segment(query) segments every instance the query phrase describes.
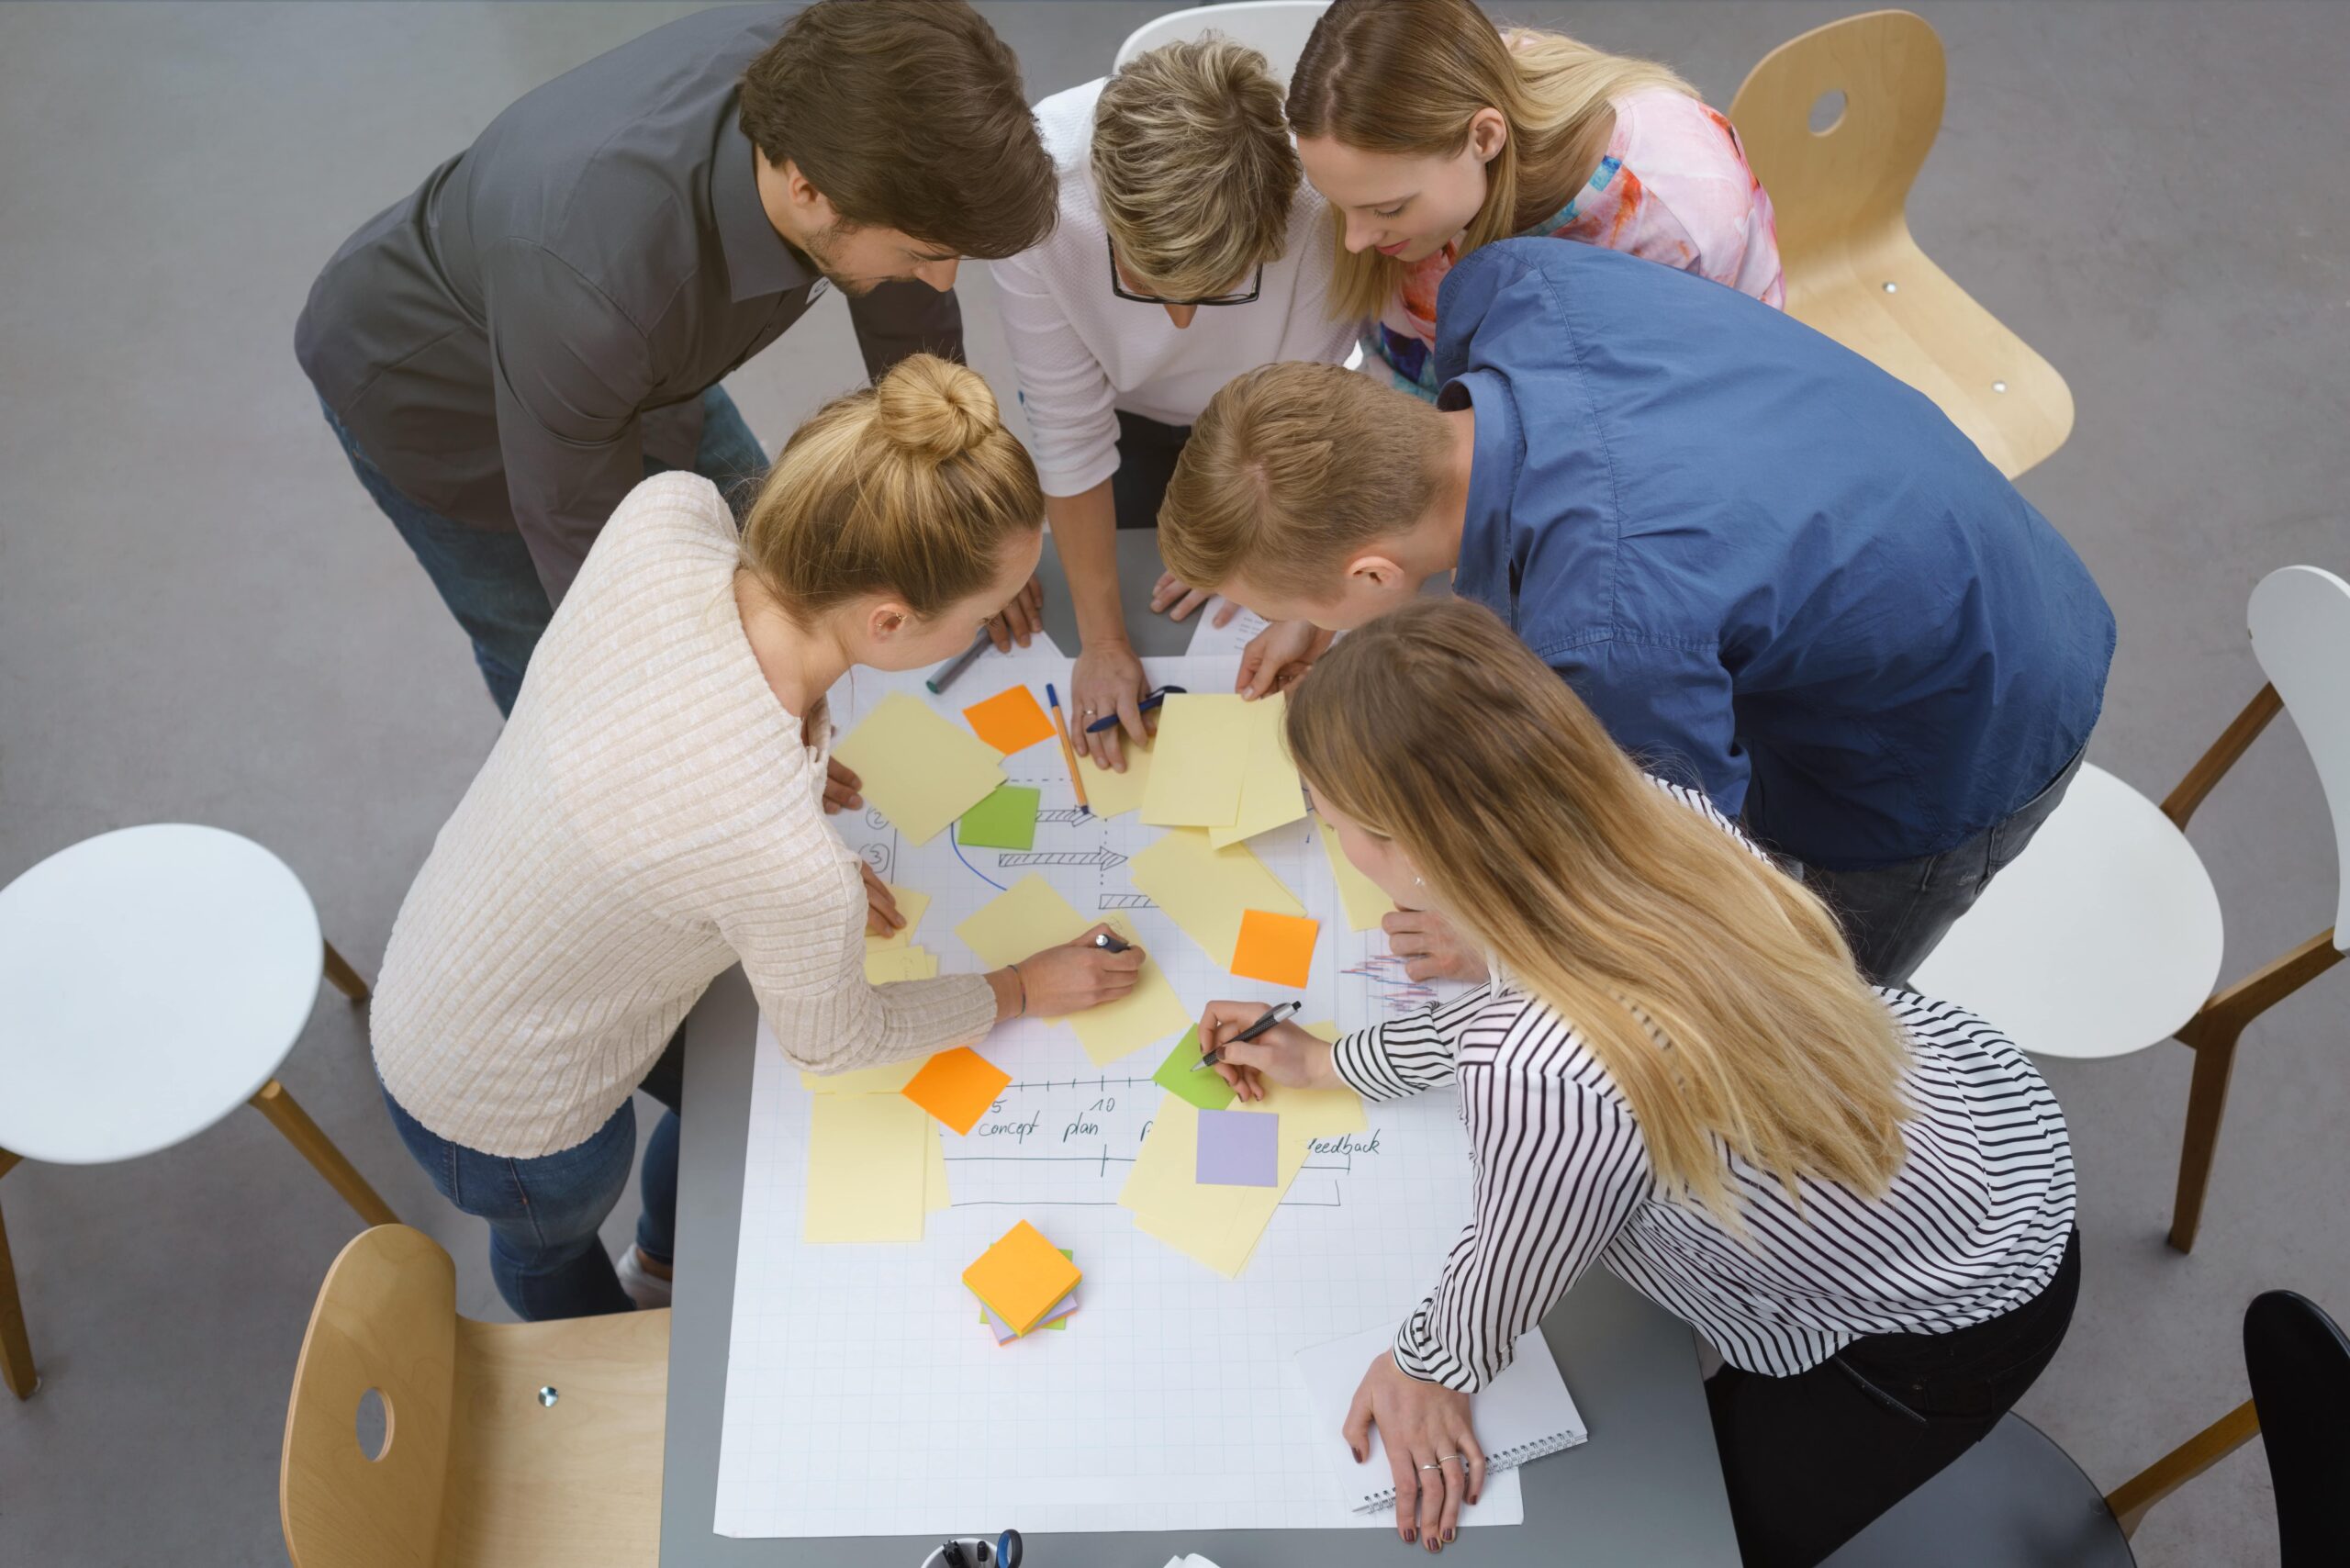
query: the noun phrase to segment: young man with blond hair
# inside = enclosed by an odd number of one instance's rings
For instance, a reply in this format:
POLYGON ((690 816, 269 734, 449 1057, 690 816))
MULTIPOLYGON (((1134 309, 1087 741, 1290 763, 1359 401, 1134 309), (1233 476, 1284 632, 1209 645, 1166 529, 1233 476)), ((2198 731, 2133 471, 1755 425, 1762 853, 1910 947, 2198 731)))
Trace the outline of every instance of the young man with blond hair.
MULTIPOLYGON (((1261 54, 1214 34, 1148 50, 1112 76, 1046 98, 1036 111, 1059 181, 1058 220, 1048 239, 990 267, 1058 551, 1068 572, 1082 646, 1073 677, 1073 739, 1114 769, 1125 767, 1124 746, 1146 734, 1136 705, 1147 685, 1126 633, 1116 574, 1115 530, 1150 526, 1190 425, 1215 391, 1240 371, 1278 360, 1340 361, 1350 350, 1356 324, 1328 319, 1326 303, 1334 252, 1324 204, 1304 182, 1282 114, 1282 90, 1261 54), (1085 726, 1114 715, 1123 725, 1089 738, 1085 726)), ((1187 614, 1205 598, 1163 578, 1153 605, 1187 614)))
MULTIPOLYGON (((1293 679, 1338 630, 1370 622, 1439 577, 1503 616, 1646 766, 1695 786, 1797 863, 1839 914, 1863 972, 1900 984, 2058 803, 2098 714, 2116 628, 2095 582, 2065 542, 1929 399, 1791 318, 1705 279, 1586 245, 1529 238, 1490 245, 1461 260, 1443 287, 1437 406, 1322 365, 1279 364, 1250 373, 1219 393, 1199 420, 1167 492, 1160 543, 1168 566, 1189 585, 1227 592, 1276 622, 1244 658, 1241 686, 1260 695, 1293 679)), ((1435 916, 1392 916, 1391 934, 1419 972, 1483 975, 1435 916)))
POLYGON ((462 626, 500 711, 510 710, 532 651, 604 523, 632 487, 660 468, 695 468, 743 499, 766 467, 764 454, 719 382, 796 322, 828 282, 844 292, 871 375, 920 350, 961 357, 961 317, 950 290, 961 255, 1006 256, 1036 243, 1054 220, 1053 179, 1012 52, 963 0, 903 5, 827 0, 811 6, 722 6, 673 22, 576 68, 519 99, 412 193, 363 225, 325 266, 297 325, 296 351, 361 482, 398 529, 462 626))

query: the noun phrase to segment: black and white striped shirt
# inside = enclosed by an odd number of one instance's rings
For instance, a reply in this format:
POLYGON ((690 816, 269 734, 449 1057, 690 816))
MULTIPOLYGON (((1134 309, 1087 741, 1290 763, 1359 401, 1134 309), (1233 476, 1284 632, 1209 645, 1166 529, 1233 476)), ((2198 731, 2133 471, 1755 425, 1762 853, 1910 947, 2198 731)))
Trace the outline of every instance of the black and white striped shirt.
MULTIPOLYGON (((1497 980, 1438 1007, 1343 1037, 1333 1058, 1339 1075, 1367 1099, 1398 1099, 1456 1078, 1476 1166, 1473 1216, 1449 1256, 1438 1284, 1399 1330, 1395 1358, 1407 1373, 1464 1391, 1479 1388, 1508 1365, 1515 1346, 1595 1260, 1706 1334, 1729 1363, 1761 1374, 1796 1375, 1866 1334, 1948 1332, 1986 1320, 2031 1299, 2058 1268, 2075 1217, 2075 1170, 2063 1114, 2042 1077, 2011 1042, 1958 1006, 1880 988, 1908 1041, 1907 1161, 1885 1196, 1869 1201, 1830 1182, 1798 1182, 1799 1208, 1773 1177, 1719 1147, 1750 1236, 1742 1240, 1696 1205, 1665 1200, 1626 1101, 1570 1025, 1545 1004, 1497 980)), ((1667 785, 1676 797, 1722 821, 1703 801, 1667 785)))

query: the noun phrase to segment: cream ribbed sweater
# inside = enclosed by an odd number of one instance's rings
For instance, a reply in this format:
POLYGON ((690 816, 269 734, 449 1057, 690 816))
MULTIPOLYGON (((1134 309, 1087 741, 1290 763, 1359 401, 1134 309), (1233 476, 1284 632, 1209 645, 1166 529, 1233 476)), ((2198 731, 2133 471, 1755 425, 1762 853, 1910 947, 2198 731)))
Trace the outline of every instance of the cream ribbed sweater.
POLYGON ((839 1071, 976 1040, 994 1020, 993 992, 980 975, 871 986, 863 979, 864 897, 858 862, 824 822, 820 801, 831 740, 820 722, 808 744, 757 668, 732 592, 738 534, 716 487, 696 475, 669 473, 640 484, 609 521, 534 654, 514 714, 412 886, 393 929, 371 1014, 375 1066, 396 1100, 428 1128, 467 1148, 513 1159, 546 1155, 584 1141, 623 1103, 709 981, 739 959, 788 1058, 806 1067, 839 1071))

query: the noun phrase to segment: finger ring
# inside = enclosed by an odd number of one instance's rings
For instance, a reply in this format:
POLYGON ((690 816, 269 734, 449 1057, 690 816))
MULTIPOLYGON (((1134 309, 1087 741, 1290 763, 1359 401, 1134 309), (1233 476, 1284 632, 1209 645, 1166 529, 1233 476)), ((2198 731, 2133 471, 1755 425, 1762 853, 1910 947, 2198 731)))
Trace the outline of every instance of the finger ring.
POLYGON ((1459 1453, 1440 1456, 1438 1462, 1439 1466, 1448 1461, 1460 1460, 1466 1465, 1466 1456, 1459 1453))
POLYGON ((1441 1469, 1441 1461, 1436 1463, 1422 1464, 1417 1467, 1422 1471, 1438 1471, 1441 1469))

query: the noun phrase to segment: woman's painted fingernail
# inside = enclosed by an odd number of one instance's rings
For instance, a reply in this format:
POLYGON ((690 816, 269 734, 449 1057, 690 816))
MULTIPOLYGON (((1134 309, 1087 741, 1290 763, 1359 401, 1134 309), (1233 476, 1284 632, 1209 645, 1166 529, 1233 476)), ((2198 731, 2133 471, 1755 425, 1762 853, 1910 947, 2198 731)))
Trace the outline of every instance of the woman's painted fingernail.
POLYGON ((1403 1533, 1403 1539, 1408 1543, 1415 1541, 1416 1538, 1416 1529, 1406 1528, 1403 1533))
POLYGON ((1455 1539, 1456 1531, 1452 1529, 1446 1529, 1443 1539, 1446 1543, 1450 1543, 1455 1539))

